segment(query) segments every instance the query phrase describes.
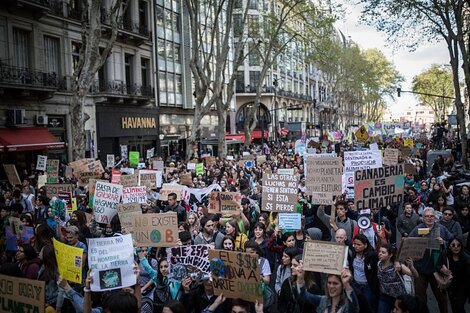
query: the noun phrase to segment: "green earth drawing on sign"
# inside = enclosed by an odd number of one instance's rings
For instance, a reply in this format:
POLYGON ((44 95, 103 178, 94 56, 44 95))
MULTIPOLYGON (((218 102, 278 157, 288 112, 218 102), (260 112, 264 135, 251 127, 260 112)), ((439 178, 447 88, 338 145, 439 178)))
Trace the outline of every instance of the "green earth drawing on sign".
POLYGON ((152 230, 150 236, 150 240, 155 243, 157 243, 161 241, 161 235, 159 230, 152 230))

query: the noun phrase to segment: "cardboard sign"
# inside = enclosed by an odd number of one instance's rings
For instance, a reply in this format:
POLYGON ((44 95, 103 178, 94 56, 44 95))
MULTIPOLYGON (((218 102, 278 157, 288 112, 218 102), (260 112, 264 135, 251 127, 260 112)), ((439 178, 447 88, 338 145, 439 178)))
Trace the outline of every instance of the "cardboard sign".
POLYGON ((212 249, 212 245, 191 245, 187 246, 181 246, 169 248, 166 249, 168 263, 170 267, 170 279, 179 282, 186 277, 189 276, 195 281, 206 281, 210 276, 209 250, 212 249))
POLYGON ((10 182, 10 184, 14 186, 17 185, 21 185, 21 182, 18 173, 14 164, 3 164, 4 169, 9 182, 10 182))
POLYGON ((78 173, 78 183, 80 186, 84 186, 89 184, 93 179, 96 180, 100 178, 101 176, 102 175, 97 172, 82 172, 78 173))
POLYGON ((313 203, 316 205, 330 205, 334 204, 334 196, 339 194, 327 193, 320 192, 316 192, 312 194, 313 203))
POLYGON ((404 186, 404 167, 402 163, 398 165, 357 171, 355 173, 355 200, 357 210, 368 208, 370 209, 386 207, 389 205, 400 204, 403 202, 404 186))
POLYGON ((230 215, 231 216, 236 215, 240 215, 241 198, 241 194, 237 192, 219 192, 215 191, 210 193, 209 201, 209 205, 208 212, 214 214, 230 215))
POLYGON ((120 145, 120 149, 121 159, 124 160, 128 160, 128 149, 127 145, 120 145))
POLYGON ((131 203, 123 204, 121 203, 116 206, 118 213, 125 213, 142 212, 141 209, 141 205, 137 203, 131 203))
POLYGON ((45 184, 46 186, 47 180, 47 174, 43 174, 45 175, 38 175, 38 188, 40 188, 44 186, 45 184))
POLYGON ((180 201, 181 199, 184 186, 177 184, 164 184, 163 183, 162 188, 160 191, 160 200, 163 201, 167 201, 168 199, 168 195, 171 193, 175 193, 177 197, 177 201, 180 201))
POLYGON ((133 227, 133 237, 139 246, 164 247, 169 247, 176 246, 178 241, 178 227, 177 212, 168 212, 166 213, 154 213, 142 214, 134 218, 133 227))
POLYGON ((138 151, 130 151, 129 154, 129 165, 133 167, 137 167, 139 163, 140 157, 140 155, 138 151))
POLYGON ((157 160, 153 160, 152 163, 152 169, 159 171, 164 171, 164 162, 162 161, 157 160))
POLYGON ((143 186, 139 186, 141 187, 123 187, 122 192, 122 203, 126 204, 129 203, 133 203, 146 204, 147 202, 147 187, 143 186))
POLYGON ((121 175, 120 178, 120 182, 119 184, 125 187, 130 187, 139 185, 138 184, 138 176, 135 174, 129 175, 121 175))
POLYGON ((145 186, 150 189, 157 188, 161 187, 162 176, 162 172, 150 170, 140 170, 139 173, 139 186, 145 186))
POLYGON ((257 301, 262 304, 263 298, 263 291, 260 271, 259 258, 257 254, 252 254, 221 250, 209 250, 210 267, 211 271, 212 283, 214 290, 214 295, 219 295, 223 293, 225 297, 234 299, 239 298, 251 302, 257 301))
POLYGON ((114 184, 98 181, 95 186, 95 190, 93 202, 93 206, 95 218, 98 223, 103 223, 108 224, 111 220, 117 213, 116 205, 120 203, 120 199, 122 194, 122 186, 114 184))
POLYGON ((196 175, 203 175, 204 173, 204 163, 197 163, 195 169, 195 171, 196 175))
POLYGON ((38 155, 37 159, 36 170, 41 171, 46 171, 47 165, 46 167, 47 161, 47 156, 39 155, 38 155))
POLYGON ((266 155, 261 155, 256 157, 256 161, 258 165, 261 165, 267 161, 266 155))
POLYGON ((345 183, 343 186, 343 189, 350 188, 354 188, 354 172, 358 170, 382 167, 382 154, 380 150, 366 150, 362 151, 344 151, 344 177, 343 179, 345 183))
POLYGON ((387 148, 384 150, 383 163, 384 165, 388 165, 389 166, 398 164, 399 150, 397 149, 387 148))
POLYGON ((113 154, 107 154, 107 163, 106 167, 109 168, 113 168, 115 165, 115 158, 113 154))
POLYGON ((250 159, 246 160, 247 159, 243 159, 239 161, 239 166, 242 168, 251 168, 255 167, 255 163, 254 159, 250 159))
POLYGON ((301 228, 301 214, 299 213, 279 213, 278 216, 278 220, 279 226, 280 226, 285 230, 300 230, 301 228))
POLYGON ((130 234, 126 235, 116 236, 108 238, 89 238, 87 242, 89 250, 88 257, 88 263, 92 274, 93 280, 90 289, 94 292, 112 290, 132 286, 136 284, 136 276, 133 271, 134 259, 134 250, 132 238, 130 234))
POLYGON ((284 175, 263 173, 262 193, 262 197, 265 208, 266 211, 279 212, 295 212, 296 208, 299 175, 284 175))
POLYGON ((139 216, 142 214, 141 205, 137 203, 130 203, 126 204, 118 204, 117 207, 120 222, 122 229, 126 229, 126 232, 132 232, 133 230, 134 217, 139 216))
POLYGON ((332 242, 320 241, 306 241, 304 245, 303 260, 303 267, 305 271, 310 271, 322 273, 341 275, 341 273, 346 264, 348 251, 348 246, 341 244, 332 242))
POLYGON ((1 289, 1 304, 2 312, 24 312, 45 313, 45 283, 44 281, 14 277, 5 275, 0 275, 1 289))
POLYGON ((410 256, 414 261, 422 259, 424 255, 425 251, 428 247, 429 238, 421 238, 417 237, 415 238, 411 237, 401 238, 400 248, 397 254, 397 260, 404 262, 410 256))
MULTIPOLYGON (((342 185, 343 165, 341 157, 330 157, 312 158, 308 157, 306 160, 307 165, 306 174, 306 187, 308 195, 313 195, 317 200, 323 199, 322 204, 333 204, 332 195, 342 195, 342 185), (321 193, 323 195, 315 195, 317 193, 321 193)), ((318 200, 316 204, 320 204, 318 200)))
POLYGON ((412 151, 410 147, 402 147, 401 149, 401 153, 403 157, 410 157, 412 155, 412 151))
POLYGON ((294 169, 290 169, 280 168, 278 169, 277 170, 277 174, 282 175, 294 175, 294 169))
POLYGON ((58 177, 59 173, 59 167, 60 161, 57 159, 47 159, 46 164, 46 171, 49 179, 58 177))
POLYGON ((84 261, 83 256, 84 250, 80 248, 74 247, 53 239, 53 243, 54 247, 60 275, 65 279, 77 283, 82 283, 82 265, 84 261))
POLYGON ((182 185, 191 186, 193 184, 192 179, 192 175, 190 174, 182 174, 184 175, 180 175, 180 184, 182 185))
POLYGON ((64 192, 69 192, 73 194, 73 185, 71 184, 50 184, 48 183, 44 185, 46 190, 48 198, 57 197, 59 193, 64 192))

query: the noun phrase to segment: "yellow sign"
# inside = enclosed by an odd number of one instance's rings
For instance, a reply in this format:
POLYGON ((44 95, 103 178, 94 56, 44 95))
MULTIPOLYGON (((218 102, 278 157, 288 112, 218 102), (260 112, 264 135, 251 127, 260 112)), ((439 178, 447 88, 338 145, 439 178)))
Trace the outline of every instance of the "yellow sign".
POLYGON ((404 147, 408 147, 413 148, 414 146, 414 142, 412 138, 405 138, 404 141, 404 147))
POLYGON ((65 279, 77 283, 82 283, 82 271, 83 253, 83 249, 67 245, 57 240, 53 239, 53 243, 55 251, 60 275, 65 279))
POLYGON ((156 119, 153 117, 122 117, 121 120, 121 127, 125 129, 134 129, 139 128, 143 129, 147 128, 157 128, 156 123, 156 119))
POLYGON ((362 125, 355 134, 357 140, 361 142, 365 142, 369 139, 369 135, 367 130, 365 126, 363 125, 362 125))

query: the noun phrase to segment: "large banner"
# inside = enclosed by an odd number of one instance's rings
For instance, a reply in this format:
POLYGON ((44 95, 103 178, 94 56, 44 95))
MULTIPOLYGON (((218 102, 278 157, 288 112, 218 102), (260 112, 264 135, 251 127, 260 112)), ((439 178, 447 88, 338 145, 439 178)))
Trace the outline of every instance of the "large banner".
POLYGON ((252 302, 258 301, 259 303, 263 303, 263 289, 261 280, 260 267, 257 254, 252 254, 221 250, 209 250, 210 267, 211 271, 212 283, 215 295, 219 295, 223 293, 224 297, 236 299, 237 298, 252 302))
POLYGON ((96 184, 93 202, 93 206, 96 222, 101 223, 108 224, 117 212, 116 206, 120 201, 122 193, 122 186, 114 184, 98 181, 96 184))
POLYGON ((179 282, 187 276, 191 277, 193 281, 205 281, 209 279, 210 274, 209 251, 213 247, 210 245, 190 245, 188 246, 180 246, 169 248, 167 248, 167 259, 170 266, 171 279, 179 282))
POLYGON ((147 203, 147 188, 144 186, 140 186, 138 187, 123 187, 122 192, 122 203, 126 204, 129 203, 138 203, 143 204, 147 203))
POLYGON ((321 241, 306 241, 304 247, 303 258, 304 270, 322 273, 341 275, 342 270, 346 266, 346 262, 348 253, 348 247, 345 245, 337 243, 321 241))
POLYGON ((386 207, 389 205, 402 204, 403 200, 404 186, 404 167, 403 163, 398 165, 377 168, 361 170, 355 172, 355 200, 357 210, 368 208, 370 209, 386 207))
POLYGON ((145 186, 149 188, 149 189, 154 188, 160 188, 162 183, 162 172, 160 171, 148 170, 140 170, 139 173, 139 186, 145 186))
POLYGON ((203 205, 208 205, 209 198, 210 192, 215 191, 220 191, 221 189, 220 185, 216 184, 213 184, 203 189, 197 188, 192 188, 184 187, 182 196, 182 200, 189 205, 191 212, 197 212, 198 206, 203 205))
POLYGON ((177 212, 168 212, 166 213, 156 213, 140 214, 134 213, 134 220, 132 224, 132 232, 134 240, 137 242, 138 246, 165 247, 172 247, 178 245, 178 227, 177 212))
POLYGON ((54 239, 53 238, 53 243, 54 247, 60 275, 65 279, 77 283, 82 283, 82 265, 84 261, 83 258, 83 249, 71 246, 63 243, 54 239))
POLYGON ((240 215, 241 198, 241 194, 237 192, 219 192, 211 192, 209 202, 208 212, 213 214, 232 215, 240 215))
POLYGON ((129 233, 128 235, 117 236, 106 238, 93 238, 87 239, 88 247, 88 262, 93 278, 93 282, 90 287, 92 291, 106 291, 136 285, 136 276, 133 269, 134 263, 134 250, 132 237, 129 233))
POLYGON ((21 312, 45 313, 45 283, 44 281, 14 277, 5 275, 0 275, 0 287, 1 293, 0 300, 1 312, 21 312))
POLYGON ((341 157, 323 157, 319 158, 311 157, 306 159, 307 166, 306 181, 307 194, 312 195, 315 204, 324 204, 328 205, 333 204, 333 196, 337 196, 342 194, 342 185, 343 165, 341 157))
POLYGON ((284 175, 263 173, 262 193, 262 197, 264 205, 264 210, 275 212, 295 212, 296 208, 297 200, 298 185, 299 175, 284 175))

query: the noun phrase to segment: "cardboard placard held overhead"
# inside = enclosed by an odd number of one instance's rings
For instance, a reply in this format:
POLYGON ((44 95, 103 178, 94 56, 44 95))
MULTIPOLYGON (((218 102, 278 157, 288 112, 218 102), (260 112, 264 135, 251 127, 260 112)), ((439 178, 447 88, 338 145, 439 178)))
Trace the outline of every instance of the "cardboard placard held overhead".
POLYGON ((37 157, 36 170, 41 171, 46 171, 47 165, 47 156, 42 155, 38 155, 37 157))
POLYGON ((99 181, 96 184, 93 202, 93 206, 95 218, 98 223, 103 223, 108 224, 111 220, 117 213, 116 205, 120 203, 122 192, 123 186, 99 181))
POLYGON ((284 175, 263 173, 262 198, 266 211, 281 212, 295 212, 296 208, 297 200, 298 183, 299 175, 284 175))
POLYGON ((299 213, 280 213, 279 212, 278 217, 279 226, 281 226, 283 230, 300 230, 301 228, 301 214, 299 213))
POLYGON ((277 174, 282 175, 294 175, 294 169, 284 168, 280 168, 278 169, 277 170, 277 174))
POLYGON ((40 280, 20 278, 6 275, 0 275, 2 306, 2 312, 24 312, 45 313, 45 282, 40 280))
POLYGON ((219 295, 223 293, 224 297, 235 299, 237 298, 252 302, 258 301, 259 303, 263 303, 263 289, 261 280, 260 267, 258 261, 258 255, 239 252, 220 250, 209 250, 209 256, 212 281, 212 285, 214 289, 214 295, 219 295))
POLYGON ((180 184, 182 185, 191 186, 193 184, 192 179, 192 175, 190 174, 182 174, 184 175, 180 175, 180 184))
POLYGON ((404 262, 410 256, 414 261, 419 260, 423 258, 425 251, 428 247, 429 238, 411 237, 402 238, 399 251, 398 251, 396 260, 404 262))
POLYGON ((167 253, 167 260, 170 266, 170 280, 178 281, 179 282, 187 276, 196 277, 193 281, 197 281, 206 280, 210 275, 209 251, 213 247, 210 245, 192 245, 186 246, 171 247, 166 249, 167 253))
POLYGON ((237 192, 220 192, 216 191, 210 193, 209 201, 209 205, 208 212, 213 214, 232 215, 240 215, 241 198, 241 194, 237 192))
POLYGON ((342 185, 343 165, 341 157, 307 157, 306 160, 307 165, 306 170, 306 182, 307 194, 313 195, 316 200, 315 204, 324 204, 328 205, 333 204, 333 195, 342 195, 342 185))
POLYGON ((177 212, 168 212, 166 213, 154 213, 142 214, 134 218, 133 227, 133 237, 139 246, 166 247, 176 246, 178 243, 178 227, 177 212))
POLYGON ((399 151, 398 149, 387 148, 384 150, 383 163, 385 165, 389 165, 387 166, 395 165, 398 163, 399 151))
POLYGON ((54 239, 53 238, 53 243, 56 253, 56 257, 59 269, 59 272, 63 278, 76 283, 82 283, 82 265, 85 260, 83 260, 83 249, 68 245, 54 239))
POLYGON ((162 188, 160 191, 160 200, 163 201, 167 201, 168 199, 168 195, 171 193, 175 193, 177 197, 177 201, 180 201, 181 199, 182 194, 184 186, 177 184, 162 184, 162 188))
POLYGON ((115 165, 115 158, 113 154, 107 154, 107 163, 106 167, 109 168, 113 168, 115 165))
POLYGON ((130 187, 137 186, 138 184, 138 178, 137 174, 129 174, 125 175, 121 175, 120 178, 120 184, 125 187, 130 187))
POLYGON ((346 264, 348 249, 347 245, 332 242, 320 241, 306 241, 304 245, 303 260, 303 267, 305 271, 310 271, 322 273, 333 274, 340 275, 346 264))
POLYGON ((71 184, 45 184, 45 186, 48 198, 57 197, 60 192, 69 192, 73 194, 73 185, 71 184))
POLYGON ((156 188, 160 188, 161 187, 162 177, 162 172, 158 171, 150 170, 140 170, 139 173, 139 186, 145 186, 150 189, 156 188))
POLYGON ((47 159, 46 164, 46 170, 48 177, 48 178, 57 177, 58 177, 59 173, 59 167, 60 161, 57 159, 47 159))
POLYGON ((16 185, 21 185, 21 182, 18 173, 14 164, 3 164, 4 169, 8 179, 11 185, 15 186, 16 185))
POLYGON ((126 204, 129 203, 138 203, 143 204, 147 203, 147 187, 143 186, 137 186, 135 187, 123 187, 122 192, 122 203, 126 204))

